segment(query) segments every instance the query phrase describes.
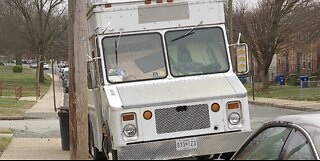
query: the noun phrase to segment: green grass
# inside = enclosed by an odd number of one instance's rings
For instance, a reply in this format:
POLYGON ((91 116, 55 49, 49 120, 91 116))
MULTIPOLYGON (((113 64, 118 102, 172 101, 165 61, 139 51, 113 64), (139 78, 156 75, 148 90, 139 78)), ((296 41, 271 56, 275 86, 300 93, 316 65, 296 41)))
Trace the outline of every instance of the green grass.
POLYGON ((4 129, 0 128, 0 134, 12 134, 12 130, 8 129, 4 129))
POLYGON ((11 137, 2 137, 1 134, 12 134, 12 131, 8 129, 0 129, 0 157, 1 155, 1 154, 7 147, 11 140, 11 137))
POLYGON ((14 98, 0 98, 0 117, 12 117, 12 116, 16 117, 23 116, 23 114, 35 104, 35 102, 25 101, 18 101, 14 98))
POLYGON ((3 152, 6 148, 9 143, 10 143, 11 139, 12 138, 4 137, 0 137, 0 152, 3 152))
MULTIPOLYGON (((302 88, 301 90, 300 86, 299 86, 281 85, 283 86, 271 84, 268 91, 261 91, 257 90, 259 88, 256 88, 255 92, 256 90, 255 96, 257 97, 272 98, 290 100, 309 101, 320 101, 320 87, 310 88, 302 88)), ((251 85, 247 84, 244 86, 247 88, 248 92, 248 94, 252 96, 252 90, 251 85)))
MULTIPOLYGON (((0 69, 0 84, 2 84, 6 88, 2 90, 2 96, 15 96, 15 91, 16 87, 22 87, 22 96, 25 97, 31 96, 35 96, 35 74, 36 76, 35 70, 30 69, 28 68, 24 68, 22 73, 13 73, 12 68, 12 66, 1 66, 0 69)), ((45 75, 46 82, 40 84, 41 88, 40 90, 42 96, 47 93, 50 87, 52 79, 47 75, 45 75)))
MULTIPOLYGON (((14 98, 15 96, 15 89, 18 87, 22 87, 22 97, 36 97, 35 88, 35 77, 36 73, 34 69, 24 68, 22 73, 13 73, 12 66, 0 66, 0 84, 5 88, 0 91, 3 97, 0 97, 0 117, 21 117, 29 109, 35 104, 35 102, 25 101, 18 101, 14 98)), ((50 87, 52 79, 46 74, 46 81, 40 84, 41 88, 40 90, 41 96, 45 95, 48 91, 50 87)))

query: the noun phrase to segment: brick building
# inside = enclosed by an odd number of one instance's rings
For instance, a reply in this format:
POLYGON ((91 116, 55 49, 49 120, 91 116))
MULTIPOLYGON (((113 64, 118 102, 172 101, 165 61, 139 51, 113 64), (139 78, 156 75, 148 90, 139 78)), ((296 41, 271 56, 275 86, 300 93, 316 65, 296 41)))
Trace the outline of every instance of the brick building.
POLYGON ((314 40, 309 43, 305 44, 299 43, 299 41, 292 41, 290 47, 287 48, 283 50, 283 51, 276 54, 276 60, 277 74, 281 74, 286 75, 293 74, 310 75, 316 73, 320 71, 320 38, 317 38, 319 39, 314 40))

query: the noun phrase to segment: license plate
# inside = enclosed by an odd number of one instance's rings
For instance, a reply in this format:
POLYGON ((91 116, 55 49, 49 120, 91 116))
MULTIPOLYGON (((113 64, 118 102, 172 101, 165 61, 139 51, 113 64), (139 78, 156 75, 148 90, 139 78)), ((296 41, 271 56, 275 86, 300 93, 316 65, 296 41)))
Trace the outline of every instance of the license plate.
POLYGON ((187 150, 197 149, 198 148, 198 144, 196 138, 191 138, 187 139, 182 139, 176 140, 176 148, 178 151, 187 150))

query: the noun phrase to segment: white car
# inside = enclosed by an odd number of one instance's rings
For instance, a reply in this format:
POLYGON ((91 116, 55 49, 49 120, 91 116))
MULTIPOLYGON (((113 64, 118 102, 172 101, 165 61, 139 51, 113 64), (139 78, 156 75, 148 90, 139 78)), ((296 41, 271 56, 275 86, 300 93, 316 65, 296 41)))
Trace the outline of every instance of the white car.
POLYGON ((30 66, 30 68, 35 69, 37 68, 37 63, 31 63, 30 66))
POLYGON ((49 70, 49 68, 50 68, 48 64, 45 63, 43 66, 44 71, 45 70, 49 70))

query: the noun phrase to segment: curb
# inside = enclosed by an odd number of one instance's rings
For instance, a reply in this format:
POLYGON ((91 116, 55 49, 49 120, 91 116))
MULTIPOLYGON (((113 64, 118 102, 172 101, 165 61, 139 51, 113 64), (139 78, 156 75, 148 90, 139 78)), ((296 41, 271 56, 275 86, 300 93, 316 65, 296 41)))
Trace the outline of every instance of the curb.
POLYGON ((272 103, 261 102, 253 101, 248 101, 250 105, 251 104, 255 105, 268 106, 272 106, 278 108, 290 109, 294 110, 303 111, 319 111, 320 109, 317 109, 309 107, 299 107, 287 105, 283 105, 272 103))
POLYGON ((6 121, 13 120, 22 120, 26 119, 22 116, 2 116, 1 118, 0 116, 0 120, 6 121))
POLYGON ((15 135, 13 134, 0 134, 0 137, 11 138, 15 135))
POLYGON ((25 119, 45 119, 43 120, 52 119, 58 119, 58 114, 56 113, 50 112, 52 113, 40 112, 35 112, 33 113, 25 113, 23 117, 25 119))
POLYGON ((56 119, 58 118, 58 114, 56 113, 25 113, 24 116, 0 116, 0 121, 17 121, 21 120, 38 119, 56 119))

